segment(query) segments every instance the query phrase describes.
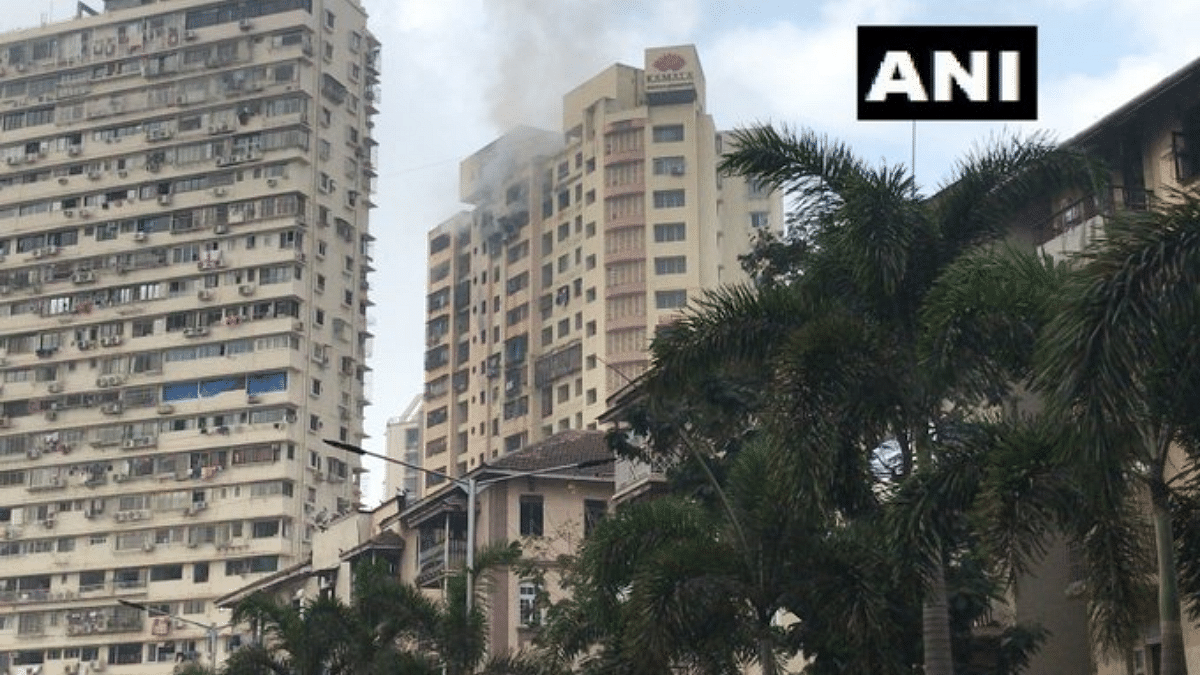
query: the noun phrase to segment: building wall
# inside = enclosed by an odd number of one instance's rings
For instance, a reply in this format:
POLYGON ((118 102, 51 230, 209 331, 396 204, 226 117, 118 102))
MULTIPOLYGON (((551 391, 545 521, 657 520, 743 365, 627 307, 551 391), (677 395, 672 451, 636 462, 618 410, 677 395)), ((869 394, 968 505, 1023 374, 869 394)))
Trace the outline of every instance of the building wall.
MULTIPOLYGON (((422 466, 423 456, 423 446, 421 442, 422 395, 417 395, 400 415, 388 420, 386 431, 386 451, 388 456, 418 467, 422 466)), ((420 498, 424 483, 420 472, 399 464, 387 463, 385 469, 383 499, 390 499, 402 493, 411 501, 420 498)))
MULTIPOLYGON (((157 672, 184 651, 204 651, 205 630, 119 605, 118 598, 151 605, 203 624, 226 622, 211 600, 308 555, 312 529, 357 506, 357 456, 324 447, 322 436, 360 443, 369 334, 366 329, 371 243, 367 220, 374 177, 370 121, 378 96, 378 47, 356 0, 305 0, 287 4, 172 0, 0 35, 0 273, 0 613, 0 668, 27 675, 41 668, 67 673, 103 670, 108 662, 124 673, 157 672)), ((223 629, 216 656, 224 657, 228 629, 223 629)))

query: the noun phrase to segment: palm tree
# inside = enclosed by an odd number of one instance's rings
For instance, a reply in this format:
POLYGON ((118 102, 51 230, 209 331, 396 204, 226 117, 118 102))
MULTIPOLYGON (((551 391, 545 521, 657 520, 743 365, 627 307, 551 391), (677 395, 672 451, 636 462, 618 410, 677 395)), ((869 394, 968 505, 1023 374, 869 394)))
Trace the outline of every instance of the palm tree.
POLYGON ((1076 460, 1107 468, 1106 480, 1098 485, 1115 500, 1130 499, 1132 490, 1144 489, 1149 499, 1158 565, 1158 609, 1162 643, 1162 675, 1186 674, 1183 647, 1170 481, 1177 470, 1191 468, 1194 446, 1195 408, 1200 389, 1194 361, 1200 315, 1200 301, 1195 294, 1200 282, 1200 201, 1195 194, 1179 194, 1173 202, 1152 213, 1131 215, 1107 223, 1102 235, 1078 256, 1078 279, 1067 291, 1065 307, 1049 331, 1042 356, 1041 387, 1060 403, 1090 441, 1077 447, 1076 460))
MULTIPOLYGON (((930 346, 963 345, 928 333, 939 325, 922 319, 922 311, 938 279, 963 255, 996 244, 1025 205, 1072 185, 1091 184, 1093 170, 1082 158, 1053 148, 1041 138, 994 145, 964 159, 951 183, 932 198, 923 198, 903 167, 870 167, 842 145, 811 133, 796 133, 765 126, 735 133, 735 150, 723 159, 722 169, 760 180, 786 192, 794 202, 793 220, 800 233, 794 257, 800 269, 782 283, 722 289, 705 297, 652 345, 653 365, 641 382, 633 422, 656 421, 652 452, 671 452, 682 435, 718 427, 706 449, 719 455, 747 428, 766 428, 780 438, 803 439, 824 451, 803 455, 811 486, 839 501, 848 514, 869 506, 874 479, 872 453, 883 447, 895 447, 894 481, 912 475, 914 467, 931 466, 938 456, 948 409, 976 404, 985 393, 990 403, 1013 394, 1008 368, 1032 348, 1032 332, 1007 334, 1013 341, 1003 360, 979 348, 959 368, 953 358, 942 358, 940 368, 930 367, 930 346), (713 423, 687 413, 721 408, 713 423), (731 391, 741 394, 723 402, 714 399, 731 391)), ((949 615, 944 603, 946 552, 932 551, 925 567, 925 673, 951 675, 949 615)))
POLYGON ((338 675, 349 673, 347 652, 355 637, 349 629, 353 622, 349 608, 336 598, 324 597, 305 601, 297 606, 264 593, 258 593, 250 596, 237 605, 232 615, 232 623, 248 623, 261 633, 261 639, 234 652, 226 661, 223 670, 226 675, 338 675))
POLYGON ((488 585, 488 571, 496 566, 514 563, 520 556, 520 547, 516 544, 487 546, 477 553, 475 570, 463 570, 446 578, 446 598, 436 601, 411 584, 403 583, 381 565, 366 563, 355 566, 352 602, 347 604, 333 596, 324 596, 295 605, 266 593, 253 594, 238 604, 232 616, 233 623, 248 623, 261 633, 261 639, 233 653, 225 664, 225 675, 465 675, 476 671, 486 652, 486 607, 483 601, 488 585), (468 615, 466 604, 466 574, 475 574, 477 597, 468 615))
POLYGON ((584 672, 661 673, 679 665, 710 675, 739 673, 746 662, 756 664, 765 675, 781 674, 784 660, 835 636, 841 642, 863 640, 840 652, 881 666, 859 672, 902 673, 907 660, 882 650, 865 648, 870 636, 898 623, 888 593, 871 584, 851 583, 846 570, 886 570, 881 554, 867 566, 863 556, 851 556, 845 534, 838 535, 833 511, 812 502, 820 498, 814 491, 798 489, 792 478, 801 477, 778 444, 761 435, 751 439, 729 465, 722 487, 726 501, 679 495, 628 505, 600 523, 585 542, 567 577, 573 596, 553 607, 543 637, 561 664, 583 658, 584 672), (853 634, 819 625, 833 598, 822 595, 828 587, 813 580, 840 577, 838 602, 852 607, 864 630, 853 634), (790 611, 803 613, 795 623, 779 620, 790 611))

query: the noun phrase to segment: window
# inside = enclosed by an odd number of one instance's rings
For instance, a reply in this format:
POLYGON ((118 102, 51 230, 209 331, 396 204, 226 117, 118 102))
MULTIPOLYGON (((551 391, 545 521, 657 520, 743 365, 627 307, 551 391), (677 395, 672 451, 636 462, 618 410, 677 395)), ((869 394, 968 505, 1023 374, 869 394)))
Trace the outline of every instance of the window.
POLYGON ((669 290, 667 291, 657 291, 655 295, 656 308, 660 309, 679 309, 685 307, 687 303, 687 290, 669 290))
POLYGON ((681 156, 670 156, 668 157, 658 157, 653 159, 653 174, 658 175, 684 176, 685 171, 685 158, 681 156))
POLYGON ((665 257, 656 257, 654 260, 656 275, 679 274, 686 273, 687 269, 686 260, 686 256, 667 256, 665 257))
POLYGON ((655 208, 676 208, 685 206, 685 195, 684 190, 660 190, 653 193, 655 208))
POLYGON ((519 524, 521 536, 543 536, 543 497, 534 495, 520 496, 520 520, 519 524))
POLYGON ((686 224, 682 222, 664 223, 654 225, 654 242, 659 243, 682 241, 686 240, 686 224))
POLYGON ((538 601, 539 589, 536 583, 531 581, 522 581, 519 585, 519 627, 535 627, 541 624, 542 617, 538 601))
POLYGON ((529 280, 529 276, 527 272, 523 272, 518 275, 507 280, 506 285, 507 293, 511 295, 521 291, 528 287, 529 280))
POLYGON ((684 140, 684 128, 682 124, 666 125, 654 126, 652 130, 652 138, 654 142, 678 142, 684 140))
POLYGON ((750 223, 752 228, 767 228, 769 225, 769 213, 764 211, 756 211, 750 213, 750 223))
POLYGON ((1200 133, 1188 133, 1172 132, 1172 149, 1174 160, 1176 181, 1182 183, 1191 180, 1200 174, 1200 133))
POLYGON ((179 580, 183 578, 183 569, 182 565, 166 565, 151 567, 149 577, 151 581, 156 581, 179 580))
POLYGON ((586 499, 584 502, 584 528, 585 536, 590 535, 596 525, 603 519, 607 512, 607 505, 605 501, 599 500, 586 499))

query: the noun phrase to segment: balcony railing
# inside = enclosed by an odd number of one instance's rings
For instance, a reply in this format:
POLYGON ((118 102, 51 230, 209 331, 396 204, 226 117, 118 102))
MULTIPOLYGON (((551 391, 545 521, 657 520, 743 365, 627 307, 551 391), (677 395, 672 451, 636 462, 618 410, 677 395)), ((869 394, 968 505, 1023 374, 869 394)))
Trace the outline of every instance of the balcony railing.
POLYGON ((447 542, 442 542, 421 550, 418 559, 418 568, 417 581, 418 585, 424 585, 437 580, 446 572, 459 570, 465 566, 467 549, 465 539, 451 539, 447 542), (448 542, 449 548, 448 552, 446 546, 448 542))
POLYGON ((1036 243, 1041 245, 1085 222, 1099 215, 1110 216, 1119 211, 1147 211, 1154 203, 1154 196, 1152 192, 1143 188, 1127 188, 1123 186, 1112 186, 1106 194, 1093 194, 1075 201, 1052 215, 1035 229, 1036 243))

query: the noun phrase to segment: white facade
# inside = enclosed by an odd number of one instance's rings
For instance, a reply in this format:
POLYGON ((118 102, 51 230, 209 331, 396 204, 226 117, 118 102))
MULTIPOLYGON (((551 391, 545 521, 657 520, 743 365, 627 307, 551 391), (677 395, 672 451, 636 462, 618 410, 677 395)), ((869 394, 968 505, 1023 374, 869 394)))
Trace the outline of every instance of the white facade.
POLYGON ((313 528, 358 506, 358 458, 320 443, 323 436, 361 443, 371 239, 367 224, 375 165, 370 120, 378 100, 379 50, 357 0, 112 0, 102 14, 0 35, 0 375, 0 669, 27 675, 94 672, 161 673, 165 663, 207 655, 206 629, 165 615, 221 627, 213 656, 219 661, 237 640, 211 600, 308 557, 313 528), (120 599, 151 607, 150 613, 118 603, 120 599))

